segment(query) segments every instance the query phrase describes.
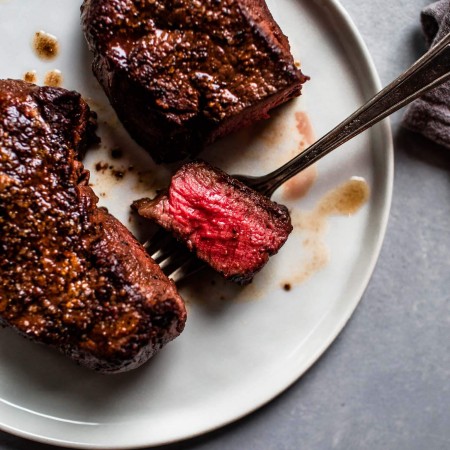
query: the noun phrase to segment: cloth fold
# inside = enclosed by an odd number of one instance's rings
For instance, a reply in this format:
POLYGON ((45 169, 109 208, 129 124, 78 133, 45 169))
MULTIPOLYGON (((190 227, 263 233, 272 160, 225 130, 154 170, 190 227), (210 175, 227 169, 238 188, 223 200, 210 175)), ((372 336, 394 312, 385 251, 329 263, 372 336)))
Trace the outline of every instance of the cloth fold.
MULTIPOLYGON (((403 124, 406 128, 419 133, 441 145, 450 148, 450 81, 448 81, 428 92, 418 99, 413 102, 407 110, 403 118, 403 124)), ((431 4, 422 10, 421 15, 421 23, 426 42, 430 47, 450 32, 450 0, 440 0, 431 4)))

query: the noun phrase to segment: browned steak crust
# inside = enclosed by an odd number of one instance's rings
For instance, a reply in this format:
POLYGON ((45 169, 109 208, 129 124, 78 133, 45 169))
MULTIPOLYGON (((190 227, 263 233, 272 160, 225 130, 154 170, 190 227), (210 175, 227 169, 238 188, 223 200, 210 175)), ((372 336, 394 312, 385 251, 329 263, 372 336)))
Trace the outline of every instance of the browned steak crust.
POLYGON ((169 162, 195 155, 206 145, 226 134, 268 116, 269 110, 293 97, 300 95, 301 87, 306 78, 295 65, 287 39, 271 16, 264 0, 143 0, 85 0, 82 7, 82 22, 86 38, 94 55, 93 70, 103 87, 119 117, 133 138, 149 151, 157 162, 169 162))
POLYGON ((174 286, 125 227, 105 210, 96 206, 97 198, 88 185, 89 174, 78 160, 93 133, 90 110, 79 94, 62 89, 42 87, 16 80, 0 80, 0 323, 8 325, 33 340, 55 347, 81 364, 102 372, 119 372, 137 367, 183 330, 186 317, 185 307, 174 286))

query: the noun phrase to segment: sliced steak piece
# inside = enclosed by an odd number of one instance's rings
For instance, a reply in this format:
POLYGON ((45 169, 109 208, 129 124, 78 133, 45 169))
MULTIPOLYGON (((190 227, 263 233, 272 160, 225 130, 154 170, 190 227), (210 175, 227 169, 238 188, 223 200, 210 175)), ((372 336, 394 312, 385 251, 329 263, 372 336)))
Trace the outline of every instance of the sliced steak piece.
POLYGON ((172 162, 197 154, 204 146, 229 133, 267 117, 269 110, 300 94, 302 85, 307 79, 295 65, 287 38, 282 32, 269 11, 264 0, 164 0, 85 0, 82 7, 82 23, 89 46, 94 55, 93 70, 121 120, 132 137, 150 152, 156 162, 172 162))
POLYGON ((0 80, 0 324, 10 326, 32 340, 55 347, 81 364, 101 372, 118 372, 135 368, 147 360, 166 343, 183 331, 186 317, 185 307, 174 286, 125 227, 105 210, 96 206, 98 199, 88 185, 89 174, 78 159, 93 135, 90 110, 79 94, 62 89, 37 86, 17 80, 0 80))
POLYGON ((283 245, 292 229, 290 217, 287 208, 272 201, 222 171, 203 162, 192 162, 181 167, 173 177, 168 192, 161 194, 152 200, 146 198, 134 202, 133 206, 141 216, 150 219, 171 232, 201 259, 227 278, 242 284, 250 282, 255 274, 265 265, 271 255, 275 254, 283 245))

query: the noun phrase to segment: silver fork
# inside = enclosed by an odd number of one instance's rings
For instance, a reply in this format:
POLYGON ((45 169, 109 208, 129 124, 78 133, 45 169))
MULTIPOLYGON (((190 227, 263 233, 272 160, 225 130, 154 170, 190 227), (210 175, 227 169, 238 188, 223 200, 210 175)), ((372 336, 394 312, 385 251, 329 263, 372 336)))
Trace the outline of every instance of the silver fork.
MULTIPOLYGON (((346 119, 308 148, 278 169, 264 176, 254 177, 240 175, 234 176, 257 191, 269 197, 285 182, 335 149, 428 91, 450 78, 450 32, 407 70, 346 119)), ((161 229, 145 245, 149 254, 161 267, 166 274, 177 283, 207 266, 196 258, 192 253, 168 233, 161 229)))

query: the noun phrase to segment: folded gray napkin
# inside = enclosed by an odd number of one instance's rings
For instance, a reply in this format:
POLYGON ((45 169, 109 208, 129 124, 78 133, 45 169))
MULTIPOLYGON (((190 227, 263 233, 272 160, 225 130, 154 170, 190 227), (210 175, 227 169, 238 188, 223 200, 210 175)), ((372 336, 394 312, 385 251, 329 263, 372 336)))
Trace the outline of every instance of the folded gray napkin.
MULTIPOLYGON (((444 146, 450 148, 450 81, 448 81, 425 94, 420 98, 414 101, 407 110, 403 120, 403 125, 410 130, 421 133, 428 138, 444 146)), ((422 11, 421 16, 421 21, 423 30, 427 44, 431 46, 446 34, 450 32, 450 0, 441 0, 431 4, 422 11)))

